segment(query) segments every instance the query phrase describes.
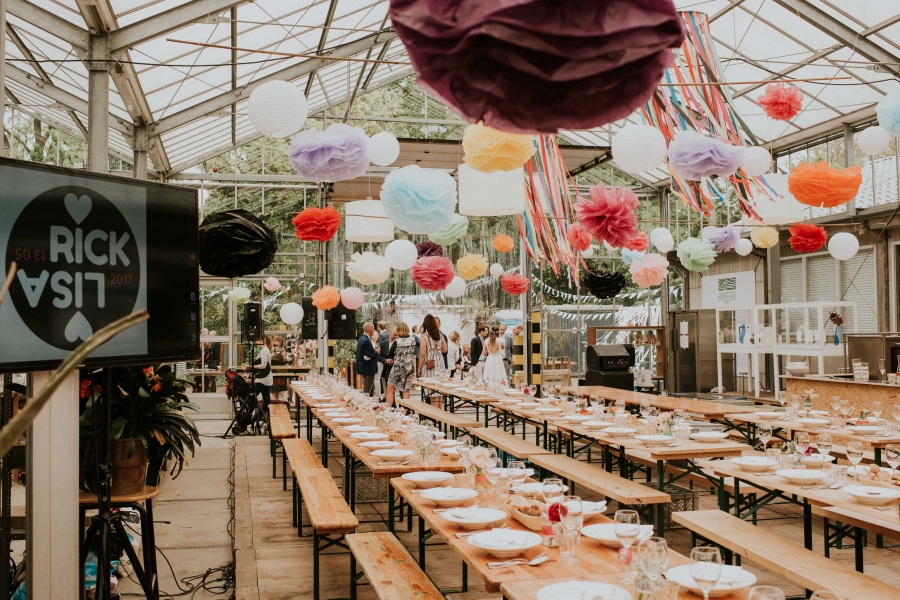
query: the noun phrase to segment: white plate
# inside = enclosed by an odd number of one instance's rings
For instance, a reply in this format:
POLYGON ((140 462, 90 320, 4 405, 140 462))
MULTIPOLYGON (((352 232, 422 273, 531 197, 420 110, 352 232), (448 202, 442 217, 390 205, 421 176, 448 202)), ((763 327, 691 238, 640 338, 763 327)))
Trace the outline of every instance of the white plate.
POLYGON ((776 471, 776 474, 787 479, 790 483, 803 485, 807 485, 818 482, 829 476, 824 471, 808 469, 783 469, 776 471))
POLYGON ((333 418, 348 417, 348 411, 344 410, 338 411, 328 412, 324 413, 324 417, 333 418))
POLYGON ((584 423, 592 420, 592 417, 588 415, 566 415, 562 417, 568 422, 571 423, 584 423))
POLYGON ((382 459, 385 461, 401 461, 413 455, 413 451, 402 449, 384 449, 380 450, 375 450, 370 453, 371 455, 382 459))
POLYGON ((421 497, 434 503, 441 507, 450 507, 457 506, 465 502, 478 496, 478 491, 468 489, 451 487, 431 487, 433 488, 423 490, 420 494, 421 497))
POLYGON ((631 437, 637 431, 632 428, 609 427, 603 430, 604 434, 610 435, 613 437, 631 437))
POLYGON ((583 518, 586 519, 599 515, 606 511, 607 507, 607 501, 594 502, 586 501, 582 501, 583 518))
POLYGON ((560 407, 540 407, 542 408, 537 408, 535 412, 542 414, 553 414, 561 412, 563 409, 560 407))
POLYGON ((741 468, 742 470, 753 473, 766 471, 779 464, 777 461, 760 456, 752 456, 748 457, 732 458, 730 461, 741 468))
POLYGON ((523 409, 532 409, 537 408, 541 406, 540 403, 534 402, 521 402, 518 404, 518 408, 523 409))
POLYGON ((412 482, 417 488, 430 489, 441 485, 446 482, 454 479, 454 474, 437 471, 422 471, 418 472, 405 473, 400 478, 412 482))
POLYGON ((595 600, 599 598, 603 600, 631 600, 631 593, 624 589, 615 585, 598 582, 571 581, 547 585, 539 589, 537 593, 537 600, 595 600))
POLYGON ((436 441, 438 442, 438 444, 444 447, 453 447, 457 445, 458 444, 458 440, 454 439, 440 439, 436 441))
MULTIPOLYGON (((541 496, 543 495, 543 484, 540 482, 533 482, 531 483, 527 483, 517 486, 515 490, 517 494, 522 494, 526 493, 541 496)), ((569 490, 568 486, 564 485, 563 484, 563 493, 569 490)))
POLYGON ((487 391, 481 390, 473 390, 468 392, 470 393, 470 394, 478 396, 484 396, 491 395, 491 393, 487 391))
POLYGON ((722 441, 728 438, 728 434, 723 432, 697 432, 690 435, 693 440, 705 443, 713 443, 722 441))
POLYGON ((335 418, 333 422, 340 424, 354 424, 362 422, 362 418, 351 418, 348 417, 344 418, 335 418))
POLYGON ((524 396, 524 392, 520 390, 508 389, 507 389, 503 392, 506 396, 523 398, 524 396))
POLYGON ((343 430, 353 432, 374 432, 378 430, 378 427, 374 426, 349 425, 342 428, 343 430))
MULTIPOLYGON (((462 508, 454 510, 447 511, 440 514, 444 519, 454 523, 465 529, 483 529, 494 523, 501 521, 507 518, 507 514, 504 510, 481 508, 462 508)), ((468 490, 476 494, 474 490, 468 490)), ((428 492, 422 492, 423 495, 428 492)))
POLYGON ((446 455, 456 457, 460 456, 457 450, 457 446, 455 445, 442 447, 439 449, 441 453, 446 455))
POLYGON ((674 441, 674 437, 658 434, 652 435, 638 435, 634 438, 640 441, 646 446, 651 447, 668 445, 674 441))
MULTIPOLYGON (((581 531, 584 536, 597 541, 609 547, 616 548, 620 548, 621 544, 615 535, 614 528, 614 523, 601 523, 583 527, 581 531)), ((640 530, 639 539, 644 539, 653 535, 653 525, 641 525, 640 530)))
POLYGON ((597 421, 592 419, 581 424, 591 430, 600 430, 614 426, 612 422, 602 421, 597 421))
POLYGON ((840 489, 862 504, 879 506, 887 504, 900 497, 900 491, 887 488, 875 487, 856 485, 850 485, 840 489))
POLYGON ((811 418, 802 418, 797 421, 802 425, 811 428, 821 428, 830 425, 831 421, 829 419, 811 418))
MULTIPOLYGON (((494 473, 499 473, 501 478, 504 477, 508 477, 508 468, 496 468, 491 470, 494 473)), ((526 468, 525 471, 526 476, 529 477, 533 476, 534 472, 534 468, 526 468)))
POLYGON ((508 558, 519 555, 525 551, 542 544, 542 535, 529 531, 505 529, 495 529, 493 530, 476 533, 467 538, 468 544, 486 551, 490 555, 502 558, 508 558))
POLYGON ((517 397, 505 397, 500 400, 500 403, 508 405, 515 405, 520 404, 524 401, 521 397, 515 398, 517 397))
POLYGON ((835 461, 836 457, 830 455, 826 456, 818 454, 814 454, 809 456, 803 456, 801 459, 803 463, 807 465, 807 468, 812 468, 816 469, 822 467, 826 462, 830 463, 835 461))
POLYGON ((338 403, 318 403, 313 405, 315 409, 316 408, 336 408, 339 406, 338 403))
POLYGON ((759 412, 752 413, 766 420, 776 420, 780 419, 784 417, 784 413, 767 411, 763 411, 759 412))
POLYGON ((350 439, 367 440, 381 440, 388 439, 389 435, 385 433, 367 432, 358 432, 350 435, 350 439))
POLYGON ((377 440, 375 441, 369 441, 363 442, 359 444, 360 447, 367 448, 372 450, 397 448, 401 444, 398 442, 386 440, 377 440))
POLYGON ((856 434, 863 435, 869 435, 883 431, 882 427, 870 425, 865 426, 848 426, 847 429, 856 434))
MULTIPOLYGON (((723 565, 721 579, 709 593, 709 597, 718 597, 727 595, 737 590, 745 589, 755 584, 757 580, 756 576, 740 567, 735 566, 723 565)), ((690 573, 690 563, 671 568, 665 573, 665 578, 678 584, 682 587, 701 597, 702 593, 690 573)))

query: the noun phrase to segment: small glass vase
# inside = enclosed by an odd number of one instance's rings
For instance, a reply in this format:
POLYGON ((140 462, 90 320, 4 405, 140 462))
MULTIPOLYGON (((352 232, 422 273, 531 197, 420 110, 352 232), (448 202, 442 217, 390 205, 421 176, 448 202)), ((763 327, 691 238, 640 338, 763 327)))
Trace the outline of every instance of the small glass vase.
POLYGON ((488 490, 490 486, 488 481, 487 476, 483 471, 477 470, 474 476, 475 490, 479 492, 483 492, 488 490))
POLYGON ((556 547, 560 544, 558 539, 561 523, 553 523, 547 518, 545 513, 543 516, 543 520, 541 532, 543 545, 549 547, 556 547))
POLYGON ((837 325, 834 334, 834 346, 838 346, 842 343, 843 331, 843 325, 837 325))

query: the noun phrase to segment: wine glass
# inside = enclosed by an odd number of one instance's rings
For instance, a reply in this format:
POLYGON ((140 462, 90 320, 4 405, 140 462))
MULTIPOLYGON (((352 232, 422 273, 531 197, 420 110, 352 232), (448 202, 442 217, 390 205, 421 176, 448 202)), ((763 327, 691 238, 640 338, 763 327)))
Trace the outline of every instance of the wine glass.
POLYGON ((897 468, 900 465, 900 445, 891 444, 886 446, 884 454, 886 461, 894 472, 897 468))
POLYGON ((805 432, 798 432, 795 436, 795 443, 799 452, 804 456, 810 445, 810 441, 809 434, 805 432))
POLYGON ((800 396, 796 394, 792 394, 791 397, 790 403, 794 416, 796 416, 802 400, 800 396))
POLYGON ((831 451, 833 443, 832 436, 829 434, 818 434, 816 437, 816 447, 819 454, 827 457, 831 451))
POLYGON ((562 503, 566 510, 562 520, 563 526, 567 529, 568 540, 571 545, 566 552, 561 552, 561 562, 568 564, 576 564, 582 562, 575 555, 575 541, 582 522, 583 506, 581 499, 577 496, 565 496, 562 503))
POLYGON ((885 382, 886 367, 885 363, 885 359, 881 358, 882 359, 878 359, 878 366, 880 374, 880 380, 882 383, 885 382))
POLYGON ((842 399, 840 401, 840 412, 845 421, 847 419, 850 412, 851 408, 849 401, 850 400, 842 399))
POLYGON ((526 466, 524 461, 512 461, 508 463, 507 470, 509 476, 512 489, 515 490, 519 486, 524 484, 527 474, 526 466))
POLYGON ((880 420, 880 417, 883 412, 883 404, 879 401, 875 401, 872 405, 872 412, 876 418, 876 420, 880 420))
POLYGON ((721 577, 722 571, 722 559, 721 554, 718 548, 710 547, 697 547, 692 549, 691 554, 691 558, 693 562, 690 569, 691 575, 698 587, 702 592, 704 596, 704 600, 708 600, 710 591, 715 587, 721 577))
POLYGON ((558 478, 546 478, 542 484, 542 491, 544 502, 548 505, 555 503, 561 502, 564 496, 563 485, 562 480, 558 478))
POLYGON ((485 463, 485 471, 486 479, 491 483, 491 490, 488 496, 487 508, 497 508, 498 503, 497 498, 496 486, 499 481, 501 474, 500 464, 498 459, 488 457, 485 463))
POLYGON ((749 591, 748 600, 785 600, 784 592, 781 589, 774 586, 755 586, 749 591))
POLYGON ((831 406, 834 412, 837 413, 840 411, 841 404, 842 402, 839 396, 832 396, 831 402, 831 406))
POLYGON ((669 561, 667 544, 665 539, 660 537, 648 537, 641 541, 638 548, 638 563, 643 574, 650 580, 654 588, 660 576, 667 570, 669 561))
MULTIPOLYGON (((624 548, 629 550, 640 535, 640 518, 638 513, 633 510, 618 510, 614 516, 614 532, 618 541, 624 548)), ((626 565, 625 576, 617 582, 624 584, 630 584, 634 582, 635 576, 633 567, 634 563, 633 560, 626 565)))
POLYGON ((852 441, 847 443, 845 449, 848 461, 853 465, 855 474, 856 468, 863 458, 863 447, 861 442, 852 441))
POLYGON ((650 405, 649 400, 642 400, 640 406, 640 413, 646 420, 650 415, 650 405))
POLYGON ((900 404, 895 404, 892 408, 892 415, 895 420, 899 423, 900 423, 900 404))
POLYGON ((762 442, 763 447, 763 451, 767 446, 768 442, 772 437, 773 432, 773 428, 771 424, 763 423, 758 425, 757 429, 758 433, 758 439, 762 442))
POLYGON ((457 451, 460 456, 459 462, 462 466, 467 468, 470 464, 468 457, 469 452, 472 448, 472 441, 471 437, 467 435, 464 435, 457 439, 457 451))
POLYGON ((786 402, 786 391, 778 391, 775 395, 775 399, 779 402, 782 412, 784 411, 784 407, 786 402))

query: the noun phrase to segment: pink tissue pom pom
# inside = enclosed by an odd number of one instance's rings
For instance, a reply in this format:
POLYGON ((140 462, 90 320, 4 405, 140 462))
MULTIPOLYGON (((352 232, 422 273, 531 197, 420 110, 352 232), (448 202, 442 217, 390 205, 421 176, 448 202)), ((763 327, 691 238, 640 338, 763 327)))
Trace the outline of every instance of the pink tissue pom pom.
POLYGON ((580 198, 575 207, 580 224, 599 242, 607 242, 612 248, 622 248, 638 234, 636 210, 639 204, 638 198, 630 188, 622 187, 607 187, 601 182, 590 188, 590 198, 580 198))
POLYGON ((649 236, 643 232, 637 232, 639 233, 626 244, 625 248, 629 250, 640 252, 646 252, 649 246, 649 236))
POLYGON ((757 98, 758 103, 770 118, 781 121, 789 121, 800 113, 804 96, 800 89, 794 86, 783 83, 774 83, 766 86, 766 91, 757 98))
POLYGON ((647 288, 661 284, 666 279, 668 270, 669 262, 662 256, 658 254, 645 254, 641 260, 636 259, 631 263, 630 272, 634 283, 643 288, 647 288))
POLYGON ((447 258, 435 256, 419 258, 413 266, 410 271, 413 281, 423 289, 429 291, 443 291, 452 281, 455 275, 452 261, 447 258))
POLYGON ((274 277, 268 277, 263 284, 265 289, 270 292, 274 292, 280 289, 281 285, 278 279, 274 277))
POLYGON ((567 234, 569 242, 574 250, 579 252, 583 252, 589 249, 591 245, 591 235, 584 227, 576 223, 569 226, 567 234))

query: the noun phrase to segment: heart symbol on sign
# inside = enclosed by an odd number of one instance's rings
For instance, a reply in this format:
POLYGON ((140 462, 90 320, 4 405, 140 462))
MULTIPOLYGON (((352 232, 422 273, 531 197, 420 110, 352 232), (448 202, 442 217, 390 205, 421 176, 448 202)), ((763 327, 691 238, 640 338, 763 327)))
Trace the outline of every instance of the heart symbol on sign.
POLYGON ((71 318, 66 327, 64 332, 66 340, 71 343, 79 339, 86 340, 92 335, 93 331, 91 325, 79 310, 71 318))
POLYGON ((74 193, 70 193, 65 196, 64 201, 65 206, 71 217, 75 220, 76 224, 80 224, 88 215, 92 207, 92 202, 89 196, 85 195, 78 197, 74 193))

